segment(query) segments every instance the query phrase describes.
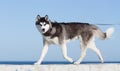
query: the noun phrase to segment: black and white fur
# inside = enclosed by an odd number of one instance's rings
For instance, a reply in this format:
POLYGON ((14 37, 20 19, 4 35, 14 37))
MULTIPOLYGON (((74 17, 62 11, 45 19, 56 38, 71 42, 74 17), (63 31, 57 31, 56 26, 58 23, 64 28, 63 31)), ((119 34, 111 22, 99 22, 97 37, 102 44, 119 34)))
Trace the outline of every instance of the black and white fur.
POLYGON ((48 46, 51 44, 57 44, 61 47, 62 53, 65 59, 69 61, 69 62, 73 62, 73 59, 69 57, 68 58, 67 51, 66 43, 70 41, 71 40, 75 39, 79 39, 81 43, 80 42, 81 46, 80 47, 82 51, 79 59, 75 62, 73 63, 76 64, 80 64, 80 63, 83 59, 85 57, 87 48, 89 48, 93 50, 98 56, 102 63, 104 62, 104 61, 100 52, 98 48, 97 50, 94 40, 95 35, 96 36, 103 40, 107 38, 111 38, 110 37, 112 34, 114 30, 114 28, 110 28, 104 33, 97 27, 94 25, 88 23, 84 23, 74 22, 67 23, 61 22, 63 23, 55 22, 51 22, 48 17, 48 15, 47 15, 44 17, 40 17, 40 15, 37 15, 36 22, 36 26, 38 30, 43 36, 43 45, 44 43, 42 53, 40 59, 34 64, 41 64, 41 63, 43 60, 48 50, 48 46))

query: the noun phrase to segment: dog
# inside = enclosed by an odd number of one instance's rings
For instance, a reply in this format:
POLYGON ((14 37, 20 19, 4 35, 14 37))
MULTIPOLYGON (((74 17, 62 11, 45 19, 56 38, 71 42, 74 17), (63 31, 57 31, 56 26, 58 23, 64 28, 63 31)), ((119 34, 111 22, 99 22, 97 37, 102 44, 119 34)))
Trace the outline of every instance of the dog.
POLYGON ((43 38, 43 48, 40 59, 34 64, 41 64, 41 63, 46 55, 48 50, 48 46, 52 44, 56 44, 60 46, 62 51, 63 57, 68 61, 72 63, 73 61, 73 59, 69 57, 68 58, 67 52, 67 48, 66 43, 70 41, 75 39, 79 39, 80 41, 81 54, 79 59, 75 62, 73 63, 76 64, 80 64, 84 57, 85 57, 87 48, 89 48, 93 50, 98 56, 101 62, 103 63, 104 61, 102 56, 101 53, 98 48, 97 49, 94 41, 94 37, 96 36, 101 39, 104 40, 111 37, 112 33, 114 32, 114 28, 110 27, 112 28, 107 29, 107 31, 105 33, 101 31, 98 27, 92 24, 87 23, 75 22, 67 22, 69 23, 61 22, 51 22, 48 16, 49 15, 44 15, 46 16, 42 17, 39 15, 37 15, 35 24, 39 32, 42 34, 43 38))

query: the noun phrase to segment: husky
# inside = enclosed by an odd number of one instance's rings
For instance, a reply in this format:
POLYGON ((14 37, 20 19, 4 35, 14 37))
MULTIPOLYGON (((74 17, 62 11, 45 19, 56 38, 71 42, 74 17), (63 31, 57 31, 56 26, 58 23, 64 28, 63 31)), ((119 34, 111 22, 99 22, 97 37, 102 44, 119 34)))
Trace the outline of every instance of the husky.
POLYGON ((112 27, 106 30, 106 32, 102 32, 98 27, 92 24, 87 23, 75 22, 67 22, 69 23, 61 22, 51 22, 48 16, 49 15, 44 15, 46 16, 42 17, 39 15, 38 14, 36 18, 36 22, 35 24, 39 32, 42 34, 43 38, 43 48, 40 58, 35 64, 41 64, 41 63, 46 55, 48 50, 48 46, 52 44, 56 44, 59 45, 62 51, 63 57, 68 61, 75 64, 80 64, 82 60, 83 60, 86 55, 86 51, 88 47, 89 48, 93 50, 98 56, 101 62, 103 63, 104 61, 102 56, 101 53, 98 48, 97 49, 94 41, 94 37, 96 36, 101 39, 104 40, 111 37, 112 33, 114 32, 114 28, 112 27), (73 62, 73 59, 68 56, 67 53, 67 45, 66 47, 67 42, 71 41, 72 40, 74 39, 79 39, 80 41, 81 54, 79 59, 77 61, 73 62))

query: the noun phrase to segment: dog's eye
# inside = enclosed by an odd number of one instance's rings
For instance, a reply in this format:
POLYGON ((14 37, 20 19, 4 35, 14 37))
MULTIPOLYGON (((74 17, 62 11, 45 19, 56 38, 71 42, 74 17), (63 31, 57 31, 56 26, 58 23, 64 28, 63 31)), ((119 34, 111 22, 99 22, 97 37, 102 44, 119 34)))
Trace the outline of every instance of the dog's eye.
POLYGON ((46 23, 43 25, 46 26, 46 23))
POLYGON ((41 23, 40 26, 42 26, 41 23))

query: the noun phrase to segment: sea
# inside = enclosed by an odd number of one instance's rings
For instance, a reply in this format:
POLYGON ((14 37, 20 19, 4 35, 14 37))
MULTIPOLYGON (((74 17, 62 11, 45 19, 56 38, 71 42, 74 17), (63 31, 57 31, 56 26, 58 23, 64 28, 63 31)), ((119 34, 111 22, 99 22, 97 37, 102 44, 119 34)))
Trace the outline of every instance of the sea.
MULTIPOLYGON (((0 61, 0 64, 15 65, 32 65, 37 61, 0 61)), ((43 64, 42 65, 56 64, 74 64, 69 62, 63 61, 45 61, 41 63, 43 64)), ((96 62, 98 61, 94 62, 84 61, 86 62, 81 62, 81 64, 101 64, 101 62, 96 62)), ((120 61, 107 61, 103 63, 106 64, 111 63, 114 64, 115 63, 120 64, 120 61)))

